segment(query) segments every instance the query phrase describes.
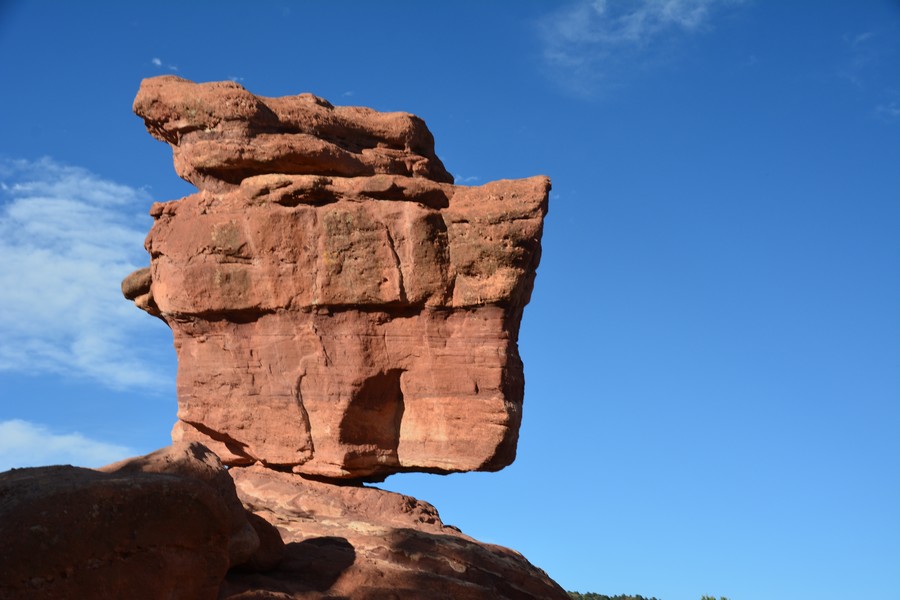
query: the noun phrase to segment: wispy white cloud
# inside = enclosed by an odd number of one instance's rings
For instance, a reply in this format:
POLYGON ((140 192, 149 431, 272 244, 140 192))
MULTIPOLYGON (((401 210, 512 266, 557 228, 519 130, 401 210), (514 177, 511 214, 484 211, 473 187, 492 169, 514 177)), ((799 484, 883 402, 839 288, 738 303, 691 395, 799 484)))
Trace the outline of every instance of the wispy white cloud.
POLYGON ((155 66, 159 68, 165 68, 172 71, 178 71, 178 66, 171 64, 164 64, 161 58, 157 57, 153 57, 150 62, 155 66))
POLYGON ((124 276, 150 262, 142 245, 151 220, 144 214, 151 202, 147 192, 101 178, 86 170, 43 159, 37 162, 0 160, 0 254, 3 258, 0 282, 0 372, 49 373, 92 379, 114 390, 137 386, 160 390, 172 383, 161 371, 167 344, 160 338, 158 325, 122 297, 119 285, 124 276), (145 346, 144 341, 159 341, 159 348, 145 346))
POLYGON ((240 82, 245 80, 245 78, 239 76, 231 75, 226 78, 234 82, 240 82))
POLYGON ((470 176, 454 175, 454 183, 458 185, 465 185, 479 181, 480 178, 477 176, 470 176))
POLYGON ((670 40, 673 36, 691 34, 708 29, 714 12, 721 7, 739 4, 742 0, 580 0, 545 17, 539 26, 543 50, 543 59, 551 74, 570 91, 582 94, 591 94, 600 88, 620 85, 623 74, 631 71, 632 65, 662 59, 658 47, 660 42, 670 40))
POLYGON ((847 33, 842 36, 844 51, 841 59, 837 65, 837 76, 856 88, 861 98, 865 99, 870 107, 874 105, 874 116, 881 120, 891 122, 900 118, 900 76, 896 66, 900 51, 900 45, 894 31, 867 31, 859 33, 847 33))
POLYGON ((845 36, 845 39, 853 46, 857 46, 865 42, 870 39, 875 35, 874 32, 869 31, 851 36, 845 36))
POLYGON ((132 449, 124 446, 112 444, 90 439, 79 433, 70 433, 60 434, 51 432, 47 427, 26 421, 15 419, 0 422, 0 472, 15 468, 63 464, 87 467, 97 467, 138 454, 132 449))
POLYGON ((900 102, 893 101, 876 106, 876 114, 883 119, 891 121, 900 119, 900 102))
POLYGON ((838 75, 860 89, 864 86, 864 82, 871 77, 878 62, 878 58, 882 51, 879 47, 875 33, 868 31, 858 34, 843 34, 843 41, 846 51, 845 56, 838 66, 838 75))

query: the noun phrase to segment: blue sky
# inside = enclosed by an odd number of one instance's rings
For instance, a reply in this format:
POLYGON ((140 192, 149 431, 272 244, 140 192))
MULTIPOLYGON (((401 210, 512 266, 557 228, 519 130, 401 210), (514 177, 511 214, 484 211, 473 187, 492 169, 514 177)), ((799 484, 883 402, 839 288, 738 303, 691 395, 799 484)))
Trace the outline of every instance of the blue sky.
POLYGON ((424 118, 436 137, 438 153, 459 183, 474 185, 501 178, 548 174, 554 183, 535 293, 523 319, 520 345, 526 368, 526 405, 517 463, 497 474, 391 476, 382 486, 434 502, 445 520, 477 538, 517 548, 569 590, 655 595, 662 600, 697 600, 703 594, 726 595, 734 600, 900 598, 900 101, 900 3, 893 1, 660 0, 547 2, 521 1, 399 2, 120 3, 0 2, 0 293, 0 468, 61 462, 93 466, 167 445, 175 414, 175 360, 168 329, 120 297, 121 277, 150 260, 142 248, 150 202, 187 196, 194 188, 175 177, 169 148, 151 138, 129 108, 142 78, 171 72, 198 82, 233 78, 255 93, 272 97, 310 91, 333 102, 412 112, 424 118))

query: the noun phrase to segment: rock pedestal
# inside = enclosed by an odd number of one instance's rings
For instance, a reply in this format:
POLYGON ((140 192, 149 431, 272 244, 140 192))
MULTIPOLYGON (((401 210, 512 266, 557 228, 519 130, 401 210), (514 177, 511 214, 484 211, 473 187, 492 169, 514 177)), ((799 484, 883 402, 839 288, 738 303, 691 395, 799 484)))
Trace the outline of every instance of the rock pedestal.
POLYGON ((307 480, 294 475, 277 472, 258 466, 231 469, 241 501, 252 511, 277 526, 286 544, 284 558, 279 569, 266 572, 231 571, 222 587, 220 598, 234 599, 267 598, 315 599, 324 598, 345 598, 353 600, 394 599, 459 600, 516 599, 567 600, 568 595, 541 570, 530 564, 521 554, 504 547, 482 543, 443 523, 434 506, 410 497, 369 487, 339 486, 307 480))

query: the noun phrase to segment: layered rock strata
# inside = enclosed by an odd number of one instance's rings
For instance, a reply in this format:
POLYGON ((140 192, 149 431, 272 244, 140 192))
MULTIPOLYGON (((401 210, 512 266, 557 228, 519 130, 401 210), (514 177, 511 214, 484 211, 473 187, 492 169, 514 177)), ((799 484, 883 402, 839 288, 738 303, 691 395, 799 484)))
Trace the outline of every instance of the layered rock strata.
POLYGON ((413 470, 439 472, 500 469, 514 460, 523 396, 523 369, 517 348, 519 323, 533 285, 550 182, 544 177, 490 183, 479 187, 456 186, 434 152, 433 137, 419 118, 405 113, 379 113, 366 108, 336 107, 310 94, 284 98, 258 98, 233 82, 197 84, 172 76, 145 80, 133 106, 151 134, 173 146, 177 173, 200 188, 198 194, 152 207, 155 222, 145 244, 152 258, 149 271, 135 273, 123 282, 123 291, 142 308, 166 321, 173 331, 178 358, 178 420, 172 438, 206 443, 230 466, 261 464, 306 475, 335 479, 377 479, 396 472, 413 470))

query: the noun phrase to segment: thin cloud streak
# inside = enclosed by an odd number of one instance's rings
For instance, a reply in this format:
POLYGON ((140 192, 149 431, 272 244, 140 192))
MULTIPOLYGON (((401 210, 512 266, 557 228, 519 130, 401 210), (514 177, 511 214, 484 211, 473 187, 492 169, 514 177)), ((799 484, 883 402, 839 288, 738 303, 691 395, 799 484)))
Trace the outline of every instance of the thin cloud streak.
POLYGON ((164 64, 162 60, 158 57, 152 57, 151 62, 155 67, 160 68, 165 68, 172 71, 178 71, 178 67, 176 65, 168 64, 164 64))
POLYGON ((895 66, 900 52, 900 45, 896 40, 896 36, 882 31, 866 31, 854 34, 848 33, 843 35, 844 54, 837 66, 837 76, 852 85, 862 94, 877 96, 877 103, 874 109, 875 116, 880 120, 893 123, 900 115, 900 105, 898 101, 900 83, 895 66))
POLYGON ((63 464, 95 468, 137 454, 131 448, 90 439, 77 432, 73 433, 57 434, 52 432, 45 426, 18 419, 0 421, 0 472, 16 468, 63 464))
POLYGON ((900 102, 888 102, 890 103, 882 104, 876 107, 876 114, 883 119, 889 121, 900 119, 900 102))
POLYGON ((0 161, 0 254, 5 258, 0 276, 0 370, 34 374, 50 373, 94 380, 111 389, 141 388, 162 389, 171 383, 158 366, 167 344, 160 339, 160 348, 146 348, 142 342, 157 336, 156 324, 122 297, 119 284, 123 277, 150 261, 142 247, 150 219, 141 215, 151 203, 147 192, 105 180, 83 169, 64 165, 47 158, 37 161, 0 161))
POLYGON ((592 95, 601 87, 617 87, 633 64, 662 59, 654 51, 659 42, 675 35, 692 34, 709 28, 712 15, 719 7, 740 4, 742 0, 594 0, 577 2, 546 17, 538 26, 543 49, 543 61, 552 77, 568 90, 580 95, 592 95))
POLYGON ((477 176, 470 176, 454 175, 454 183, 457 185, 466 185, 474 183, 481 179, 477 176))
POLYGON ((847 51, 846 56, 838 68, 838 75, 860 89, 864 87, 864 81, 870 78, 877 70, 879 59, 880 50, 877 43, 877 36, 872 32, 866 32, 859 34, 846 34, 842 37, 847 51))

